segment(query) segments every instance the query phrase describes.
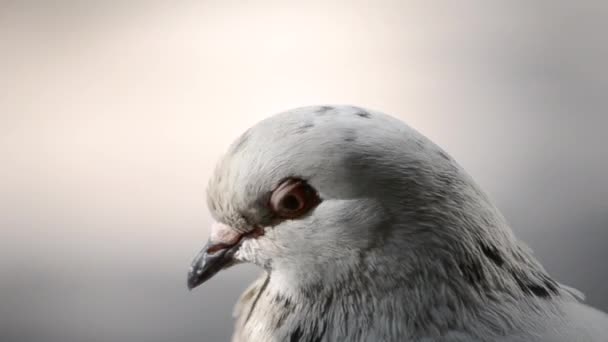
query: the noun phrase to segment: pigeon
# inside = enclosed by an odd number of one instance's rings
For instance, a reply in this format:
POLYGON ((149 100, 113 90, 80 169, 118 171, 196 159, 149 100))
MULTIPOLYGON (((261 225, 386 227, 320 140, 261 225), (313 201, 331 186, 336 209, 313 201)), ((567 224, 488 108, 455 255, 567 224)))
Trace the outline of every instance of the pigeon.
POLYGON ((233 341, 307 341, 376 341, 458 342, 462 341, 539 342, 608 341, 608 315, 584 304, 581 292, 556 282, 533 256, 530 249, 516 238, 505 219, 490 199, 464 170, 442 149, 400 120, 380 112, 353 106, 305 106, 280 113, 263 120, 242 134, 219 161, 207 187, 207 204, 214 221, 208 243, 195 258, 188 274, 188 286, 192 290, 222 270, 240 263, 252 263, 264 269, 263 275, 245 291, 236 305, 233 341))

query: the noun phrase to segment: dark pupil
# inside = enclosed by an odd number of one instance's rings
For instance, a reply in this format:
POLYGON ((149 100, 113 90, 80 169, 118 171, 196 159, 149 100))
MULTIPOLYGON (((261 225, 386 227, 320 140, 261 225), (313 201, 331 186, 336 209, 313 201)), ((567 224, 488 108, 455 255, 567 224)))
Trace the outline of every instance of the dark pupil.
POLYGON ((300 202, 296 196, 291 195, 287 195, 281 202, 282 207, 287 210, 298 210, 300 207, 300 202))

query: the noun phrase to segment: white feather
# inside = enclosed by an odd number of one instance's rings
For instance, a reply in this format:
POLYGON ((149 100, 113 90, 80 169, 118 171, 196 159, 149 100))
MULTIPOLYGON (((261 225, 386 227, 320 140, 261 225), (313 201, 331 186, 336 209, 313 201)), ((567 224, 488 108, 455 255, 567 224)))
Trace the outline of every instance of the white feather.
POLYGON ((484 193, 457 163, 436 145, 405 124, 387 115, 351 106, 323 106, 300 108, 274 116, 253 127, 234 143, 219 164, 208 188, 209 207, 215 218, 239 231, 247 231, 254 225, 264 226, 265 235, 244 241, 235 258, 243 262, 254 262, 268 272, 246 291, 236 308, 237 322, 234 341, 495 341, 505 342, 526 341, 584 341, 593 342, 608 341, 608 319, 605 314, 579 303, 583 294, 554 281, 525 246, 515 238, 505 219, 484 193), (304 179, 319 192, 323 200, 310 214, 299 219, 274 222, 264 204, 270 191, 289 176, 304 179))

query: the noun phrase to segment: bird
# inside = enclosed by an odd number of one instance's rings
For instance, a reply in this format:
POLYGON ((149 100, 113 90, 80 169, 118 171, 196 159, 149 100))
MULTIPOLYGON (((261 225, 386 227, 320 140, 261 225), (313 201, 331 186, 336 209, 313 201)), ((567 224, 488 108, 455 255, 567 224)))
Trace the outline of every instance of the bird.
POLYGON ((560 283, 550 276, 526 245, 516 238, 507 221, 488 196, 450 155, 426 137, 397 118, 378 111, 350 105, 322 105, 301 107, 275 114, 259 122, 237 138, 219 160, 207 186, 207 205, 213 219, 209 241, 191 264, 186 282, 191 290, 225 269, 241 263, 252 263, 262 268, 262 274, 241 296, 234 309, 235 323, 232 341, 309 341, 524 342, 608 342, 608 315, 584 303, 584 296, 577 290, 560 283))

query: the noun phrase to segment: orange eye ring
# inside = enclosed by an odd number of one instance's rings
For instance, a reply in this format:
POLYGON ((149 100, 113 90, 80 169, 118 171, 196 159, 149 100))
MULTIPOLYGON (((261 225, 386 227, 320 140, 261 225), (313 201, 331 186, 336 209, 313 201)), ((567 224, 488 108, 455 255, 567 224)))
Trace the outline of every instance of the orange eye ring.
POLYGON ((293 219, 301 217, 313 208, 320 203, 320 199, 316 191, 303 180, 295 179, 288 179, 284 181, 272 192, 269 203, 272 210, 279 217, 287 219, 293 219))

